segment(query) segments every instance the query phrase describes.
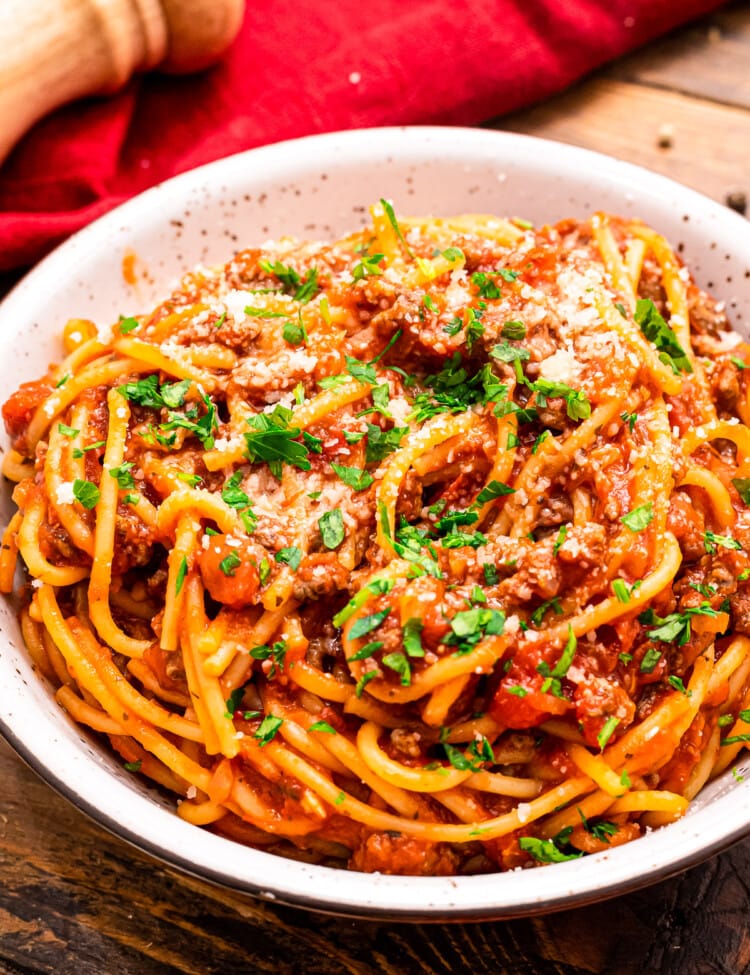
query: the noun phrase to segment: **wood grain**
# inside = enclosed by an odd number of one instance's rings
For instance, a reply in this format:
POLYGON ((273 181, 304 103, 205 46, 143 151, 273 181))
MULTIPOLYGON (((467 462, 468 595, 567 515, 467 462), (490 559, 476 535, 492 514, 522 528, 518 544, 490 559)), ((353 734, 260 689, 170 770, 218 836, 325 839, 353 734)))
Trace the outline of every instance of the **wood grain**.
POLYGON ((745 163, 750 156, 750 111, 670 91, 607 78, 597 78, 520 115, 511 116, 496 123, 497 127, 587 147, 650 168, 723 202, 730 190, 750 190, 750 174, 745 163), (672 146, 667 148, 659 147, 660 134, 666 125, 672 132, 672 146))
POLYGON ((650 86, 662 88, 726 104, 750 109, 750 8, 745 1, 722 9, 704 20, 617 62, 605 71, 606 76, 650 86))

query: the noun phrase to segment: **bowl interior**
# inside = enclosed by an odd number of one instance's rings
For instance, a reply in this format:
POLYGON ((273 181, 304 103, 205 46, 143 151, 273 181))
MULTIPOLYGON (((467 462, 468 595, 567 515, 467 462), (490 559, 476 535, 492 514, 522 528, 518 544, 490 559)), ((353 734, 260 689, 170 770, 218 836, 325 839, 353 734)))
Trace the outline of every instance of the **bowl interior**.
MULTIPOLYGON (((488 212, 546 222, 603 210, 644 219, 671 240, 701 284, 726 302, 735 328, 750 334, 750 230, 741 218, 693 192, 643 170, 586 151, 513 135, 471 129, 377 129, 316 137, 270 147, 222 160, 157 187, 89 227, 40 264, 0 306, 0 395, 3 400, 22 382, 37 377, 62 356, 59 336, 68 317, 84 317, 103 323, 149 309, 194 264, 224 262, 240 247, 291 234, 310 239, 329 239, 367 223, 367 207, 381 197, 392 199, 398 214, 442 216, 466 212, 488 212), (129 285, 123 273, 123 259, 134 254, 137 282, 129 285)), ((484 877, 407 879, 344 873, 292 862, 244 848, 183 823, 172 813, 172 803, 125 771, 119 762, 67 719, 30 666, 19 633, 12 599, 0 601, 0 727, 17 750, 52 784, 103 825, 150 852, 197 875, 243 890, 322 910, 348 914, 422 918, 505 917, 566 906, 615 894, 674 872, 727 845, 750 829, 750 786, 729 773, 704 790, 684 821, 611 852, 544 869, 484 877)), ((12 508, 7 489, 0 501, 6 520, 12 508)))

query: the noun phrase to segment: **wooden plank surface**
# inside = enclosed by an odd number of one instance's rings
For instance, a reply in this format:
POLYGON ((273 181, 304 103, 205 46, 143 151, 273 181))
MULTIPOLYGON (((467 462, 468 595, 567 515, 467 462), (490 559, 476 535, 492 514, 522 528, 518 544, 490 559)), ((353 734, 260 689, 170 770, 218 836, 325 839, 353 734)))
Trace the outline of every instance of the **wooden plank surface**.
POLYGON ((750 191, 750 111, 663 89, 602 77, 590 81, 531 110, 499 122, 498 127, 586 147, 645 166, 722 201, 730 191, 750 191), (660 140, 666 132, 670 134, 671 146, 660 146, 660 140))
MULTIPOLYGON (((301 910, 252 901, 176 873, 99 829, 37 779, 4 745, 0 748, 0 975, 136 975, 272 973, 276 975, 450 975, 652 975, 739 975, 750 971, 750 840, 681 876, 613 901, 544 917, 509 922, 431 926, 323 918, 301 910)), ((731 190, 750 190, 750 4, 737 3, 619 63, 544 105, 491 124, 605 151, 674 177, 720 200, 731 190), (665 124, 673 127, 672 146, 659 146, 659 131, 665 124)))
POLYGON ((712 16, 617 62, 604 72, 606 76, 713 100, 721 104, 750 108, 750 17, 747 3, 741 2, 721 9, 712 16))

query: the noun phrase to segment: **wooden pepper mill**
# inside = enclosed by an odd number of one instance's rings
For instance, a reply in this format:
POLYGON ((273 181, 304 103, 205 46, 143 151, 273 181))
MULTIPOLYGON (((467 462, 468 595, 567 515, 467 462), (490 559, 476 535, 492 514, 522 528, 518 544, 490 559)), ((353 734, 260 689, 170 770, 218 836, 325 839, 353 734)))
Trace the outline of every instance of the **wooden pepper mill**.
POLYGON ((189 72, 206 67, 224 52, 240 29, 245 0, 63 0, 0 0, 0 163, 16 142, 38 119, 63 104, 86 95, 111 93, 121 88, 134 73, 158 67, 169 72, 189 72))

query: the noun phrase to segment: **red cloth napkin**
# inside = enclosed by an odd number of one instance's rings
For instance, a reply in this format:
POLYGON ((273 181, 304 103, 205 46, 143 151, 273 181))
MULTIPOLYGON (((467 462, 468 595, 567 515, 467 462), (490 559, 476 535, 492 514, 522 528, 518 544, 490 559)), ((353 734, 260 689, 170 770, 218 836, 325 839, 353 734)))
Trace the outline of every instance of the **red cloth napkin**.
POLYGON ((386 0, 373 4, 357 0, 288 3, 283 0, 251 0, 240 35, 222 63, 201 75, 177 78, 155 74, 133 80, 122 93, 107 99, 92 99, 66 107, 39 123, 23 140, 0 170, 0 270, 32 263, 70 233, 154 183, 192 167, 244 149, 292 137, 333 130, 393 124, 476 124, 548 96, 596 67, 674 26, 720 5, 716 0, 494 0, 386 0))

